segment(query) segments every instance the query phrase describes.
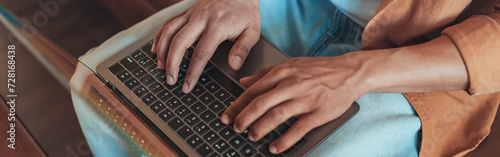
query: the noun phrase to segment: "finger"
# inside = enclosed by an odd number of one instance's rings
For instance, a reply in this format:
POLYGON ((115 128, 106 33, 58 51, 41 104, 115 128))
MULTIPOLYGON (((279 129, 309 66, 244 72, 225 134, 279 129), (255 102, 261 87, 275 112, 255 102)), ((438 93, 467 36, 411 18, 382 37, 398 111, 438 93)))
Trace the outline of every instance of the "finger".
POLYGON ((172 37, 188 22, 188 17, 186 16, 181 16, 177 18, 166 24, 161 35, 157 44, 157 50, 158 68, 162 70, 166 69, 165 68, 165 63, 167 56, 168 52, 167 51, 169 48, 171 41, 172 37))
POLYGON ((183 92, 188 93, 193 89, 197 82, 199 77, 203 71, 204 68, 219 45, 225 40, 222 34, 222 30, 216 29, 206 29, 205 33, 201 38, 196 47, 191 58, 191 60, 184 82, 183 88, 183 92))
POLYGON ((153 42, 151 50, 152 53, 156 53, 157 51, 157 46, 156 48, 157 43, 161 36, 165 26, 170 22, 178 17, 179 17, 185 14, 187 12, 185 11, 183 12, 182 12, 176 15, 171 17, 165 21, 162 25, 157 31, 153 40, 153 42))
POLYGON ((202 32, 205 27, 205 23, 197 20, 192 20, 187 23, 174 37, 172 37, 170 46, 165 65, 165 69, 167 76, 167 83, 170 85, 174 85, 177 80, 179 67, 186 49, 190 47, 200 36, 202 32))
POLYGON ((270 144, 269 149, 270 153, 278 154, 284 151, 285 151, 291 147, 307 134, 309 132, 313 129, 323 124, 321 120, 320 121, 321 116, 317 115, 315 114, 317 113, 309 113, 302 115, 296 123, 292 125, 288 131, 270 144))
POLYGON ((307 102, 304 102, 305 98, 301 100, 291 100, 281 104, 277 106, 266 112, 264 116, 253 125, 248 134, 248 138, 255 141, 258 141, 267 134, 276 128, 281 124, 292 117, 308 112, 308 110, 306 107, 307 102))
POLYGON ((258 42, 260 35, 260 30, 256 30, 251 28, 247 28, 246 30, 242 32, 242 33, 231 49, 229 54, 228 61, 229 64, 233 70, 239 70, 247 57, 252 47, 258 42))
POLYGON ((245 77, 240 79, 240 84, 241 84, 246 87, 249 87, 259 80, 269 72, 274 66, 272 66, 260 70, 256 73, 250 76, 245 77))
POLYGON ((275 88, 257 97, 253 100, 238 114, 234 120, 234 124, 233 126, 236 132, 238 132, 246 129, 246 128, 269 110, 274 107, 293 98, 297 93, 292 86, 285 86, 287 87, 275 88))

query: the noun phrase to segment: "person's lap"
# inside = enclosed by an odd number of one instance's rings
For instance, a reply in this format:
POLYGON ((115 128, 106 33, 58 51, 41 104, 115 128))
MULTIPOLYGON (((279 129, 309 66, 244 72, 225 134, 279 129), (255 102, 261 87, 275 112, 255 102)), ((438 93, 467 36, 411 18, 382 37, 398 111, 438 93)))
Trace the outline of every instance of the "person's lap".
MULTIPOLYGON (((350 20, 340 12, 327 0, 310 0, 306 1, 284 0, 272 0, 268 1, 260 1, 260 7, 262 19, 262 34, 267 37, 270 41, 285 52, 294 57, 301 56, 334 56, 360 50, 360 39, 363 28, 350 20)), ((359 112, 350 120, 310 153, 311 156, 397 156, 418 156, 417 141, 417 134, 421 127, 420 120, 409 103, 402 94, 391 94, 369 93, 357 100, 361 107, 359 112)), ((114 137, 110 127, 102 127, 105 123, 91 114, 84 106, 77 107, 75 102, 75 108, 84 133, 95 156, 106 156, 114 152, 121 154, 126 153, 128 148, 116 139, 105 140, 95 137, 114 137), (113 149, 107 149, 102 147, 108 147, 113 149)), ((124 31, 110 39, 88 55, 99 55, 99 52, 114 52, 140 38, 136 29, 132 28, 124 31)), ((151 18, 138 24, 143 27, 148 25, 159 26, 158 18, 151 18)), ((160 13, 171 16, 168 12, 178 11, 178 9, 166 8, 160 13)), ((193 3, 183 1, 179 6, 187 7, 193 3)), ((84 56, 88 60, 92 60, 92 57, 84 56)), ((93 58, 104 58, 102 56, 93 58)))

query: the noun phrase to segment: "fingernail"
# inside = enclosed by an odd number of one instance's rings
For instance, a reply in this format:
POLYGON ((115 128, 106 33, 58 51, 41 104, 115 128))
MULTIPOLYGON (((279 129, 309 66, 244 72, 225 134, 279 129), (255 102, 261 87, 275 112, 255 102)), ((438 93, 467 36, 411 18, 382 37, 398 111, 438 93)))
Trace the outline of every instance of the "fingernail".
POLYGON ((235 132, 240 133, 242 132, 235 126, 233 127, 235 132))
POLYGON ((170 85, 174 85, 175 83, 173 78, 170 74, 168 75, 167 76, 167 83, 170 85))
POLYGON ((233 56, 231 59, 231 65, 233 69, 237 69, 240 68, 242 63, 241 64, 242 60, 240 56, 233 56))
POLYGON ((229 124, 229 118, 227 114, 223 114, 221 117, 221 121, 225 124, 229 124))
POLYGON ((156 44, 152 44, 151 52, 156 52, 154 51, 156 48, 156 44))
POLYGON ((276 154, 277 150, 275 146, 270 146, 269 150, 272 154, 276 154))
POLYGON ((185 81, 184 80, 183 88, 182 89, 184 93, 189 93, 189 88, 190 90, 189 84, 185 81))
POLYGON ((164 63, 162 61, 158 61, 158 68, 161 70, 165 69, 164 68, 164 63))
POLYGON ((253 136, 252 135, 248 135, 248 139, 255 142, 255 140, 253 136))

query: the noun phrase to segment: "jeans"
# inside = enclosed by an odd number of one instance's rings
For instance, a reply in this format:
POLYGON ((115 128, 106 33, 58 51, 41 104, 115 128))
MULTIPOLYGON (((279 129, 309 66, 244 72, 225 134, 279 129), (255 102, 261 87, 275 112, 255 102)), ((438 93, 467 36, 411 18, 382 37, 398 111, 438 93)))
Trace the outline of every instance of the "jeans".
MULTIPOLYGON (((350 52, 360 50, 360 42, 363 28, 351 20, 338 10, 327 0, 260 0, 260 7, 262 22, 262 34, 279 48, 293 57, 302 56, 337 56, 350 52)), ((309 156, 418 156, 417 135, 421 127, 420 121, 412 107, 402 94, 369 93, 356 100, 361 107, 359 112, 350 120, 329 137, 309 154, 309 156)), ((84 134, 94 156, 137 156, 125 143, 103 118, 102 119, 74 93, 72 93, 75 109, 84 134)), ((114 36, 101 45, 80 58, 87 65, 94 70, 96 65, 106 58, 139 39, 149 32, 154 31, 170 16, 172 16, 193 4, 193 0, 185 0, 174 6, 163 10, 138 24, 114 36)))

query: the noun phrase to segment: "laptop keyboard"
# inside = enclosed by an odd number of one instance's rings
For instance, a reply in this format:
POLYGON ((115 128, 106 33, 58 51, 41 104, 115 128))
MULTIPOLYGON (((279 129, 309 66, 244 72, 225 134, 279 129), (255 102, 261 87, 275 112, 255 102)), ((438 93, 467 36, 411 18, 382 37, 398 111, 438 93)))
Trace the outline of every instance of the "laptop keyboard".
POLYGON ((243 90, 239 87, 209 62, 204 70, 192 92, 187 94, 183 93, 180 84, 183 80, 189 65, 192 51, 191 49, 186 50, 186 55, 181 63, 178 80, 179 84, 171 86, 166 83, 166 79, 165 72, 158 69, 156 62, 156 55, 150 52, 151 44, 149 43, 139 49, 108 68, 115 76, 151 109, 161 119, 196 151, 202 156, 225 156, 229 157, 236 156, 279 156, 288 155, 301 145, 305 143, 306 139, 302 139, 291 148, 283 153, 276 155, 270 153, 268 149, 270 143, 288 130, 288 129, 297 119, 293 118, 282 124, 259 141, 255 142, 249 141, 247 137, 248 129, 240 134, 234 132, 231 125, 225 125, 220 121, 220 117, 226 108, 233 103, 243 90))

